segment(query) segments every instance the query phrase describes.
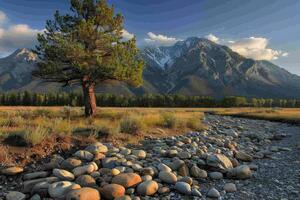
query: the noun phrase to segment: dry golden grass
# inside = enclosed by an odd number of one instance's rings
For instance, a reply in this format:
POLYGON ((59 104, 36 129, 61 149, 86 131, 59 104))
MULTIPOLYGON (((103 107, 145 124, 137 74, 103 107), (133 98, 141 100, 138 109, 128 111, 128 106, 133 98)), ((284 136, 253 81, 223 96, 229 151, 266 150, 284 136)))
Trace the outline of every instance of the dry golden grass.
POLYGON ((256 119, 261 119, 273 121, 283 122, 295 124, 300 124, 300 108, 218 108, 214 109, 208 109, 205 111, 211 111, 216 114, 225 115, 244 117, 256 119))
POLYGON ((83 117, 83 108, 59 107, 0 107, 0 135, 6 136, 16 132, 27 134, 23 137, 30 143, 38 144, 41 138, 46 138, 45 133, 48 133, 47 137, 54 135, 61 137, 73 135, 78 136, 86 136, 111 140, 118 144, 118 137, 122 143, 136 143, 146 135, 154 135, 159 138, 160 132, 162 136, 180 134, 192 130, 201 130, 205 126, 200 122, 203 117, 203 111, 196 109, 170 108, 99 108, 94 118, 87 118, 83 117), (38 136, 38 132, 42 133, 41 137, 38 136), (37 131, 27 131, 29 130, 39 130, 37 131), (143 137, 136 137, 138 135, 143 137))

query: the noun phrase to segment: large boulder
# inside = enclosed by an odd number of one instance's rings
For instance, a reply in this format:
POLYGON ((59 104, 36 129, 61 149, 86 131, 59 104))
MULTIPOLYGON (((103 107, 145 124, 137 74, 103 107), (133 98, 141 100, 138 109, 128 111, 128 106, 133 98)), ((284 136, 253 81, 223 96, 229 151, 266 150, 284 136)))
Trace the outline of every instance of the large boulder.
POLYGON ((135 173, 124 173, 120 174, 116 176, 112 179, 112 183, 121 185, 126 188, 134 186, 140 183, 141 181, 142 183, 142 180, 140 176, 141 175, 139 175, 135 173))

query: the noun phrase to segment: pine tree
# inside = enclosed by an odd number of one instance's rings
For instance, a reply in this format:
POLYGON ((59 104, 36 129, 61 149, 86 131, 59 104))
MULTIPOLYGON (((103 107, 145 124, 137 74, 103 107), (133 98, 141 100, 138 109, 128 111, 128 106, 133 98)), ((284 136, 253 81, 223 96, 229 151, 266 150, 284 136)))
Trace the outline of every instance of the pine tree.
POLYGON ((85 116, 91 116, 96 112, 95 86, 112 80, 123 81, 133 86, 139 86, 142 82, 142 74, 144 63, 138 56, 138 51, 135 38, 125 41, 122 36, 124 17, 120 14, 115 14, 113 6, 109 6, 105 0, 71 0, 71 12, 62 16, 57 10, 54 16, 54 20, 48 20, 46 24, 46 31, 42 34, 38 34, 38 44, 35 50, 40 59, 37 70, 33 71, 34 76, 44 79, 45 81, 62 83, 65 86, 76 84, 80 84, 83 91, 85 110, 85 116))

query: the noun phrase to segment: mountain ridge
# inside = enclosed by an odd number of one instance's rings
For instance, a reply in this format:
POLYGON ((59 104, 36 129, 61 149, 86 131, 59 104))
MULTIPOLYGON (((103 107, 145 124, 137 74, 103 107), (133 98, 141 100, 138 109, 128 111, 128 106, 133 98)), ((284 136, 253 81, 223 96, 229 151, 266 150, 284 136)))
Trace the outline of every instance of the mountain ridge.
MULTIPOLYGON (((146 64, 143 74, 144 83, 142 87, 138 88, 133 88, 129 87, 125 84, 111 85, 102 85, 97 88, 97 92, 109 92, 127 95, 139 95, 147 93, 172 94, 177 94, 221 97, 229 95, 252 97, 277 98, 300 98, 300 77, 287 71, 268 61, 256 60, 246 58, 231 50, 229 47, 220 45, 206 39, 194 37, 190 37, 183 41, 179 41, 172 46, 167 47, 147 46, 141 49, 140 56, 144 59, 146 64)), ((34 69, 37 58, 32 52, 26 49, 19 49, 11 55, 5 58, 0 58, 0 91, 20 91, 29 90, 38 92, 51 91, 60 91, 62 90, 57 83, 44 83, 40 80, 31 78, 31 71, 34 69)), ((78 89, 77 86, 72 89, 78 89)))

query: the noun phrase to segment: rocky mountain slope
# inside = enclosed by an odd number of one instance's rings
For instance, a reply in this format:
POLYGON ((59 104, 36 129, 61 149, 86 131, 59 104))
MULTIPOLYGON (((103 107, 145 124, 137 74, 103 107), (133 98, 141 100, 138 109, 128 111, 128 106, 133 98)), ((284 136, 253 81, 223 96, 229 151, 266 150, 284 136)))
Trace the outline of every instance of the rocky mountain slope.
POLYGON ((146 47, 142 52, 142 57, 146 60, 147 66, 144 75, 146 80, 150 80, 160 93, 178 93, 190 95, 210 95, 214 96, 235 95, 266 97, 289 97, 300 96, 300 77, 290 73, 283 69, 267 61, 256 61, 251 59, 247 59, 234 52, 226 46, 222 46, 205 39, 194 37, 177 43, 173 46, 169 47, 146 47))
MULTIPOLYGON (((219 45, 206 39, 191 37, 184 41, 177 42, 175 45, 168 47, 159 47, 149 46, 141 49, 141 55, 146 63, 144 74, 144 85, 140 88, 130 88, 124 84, 104 85, 98 87, 97 92, 110 92, 120 94, 135 94, 154 93, 171 94, 200 95, 208 95, 217 97, 221 97, 227 95, 235 95, 253 97, 287 98, 294 97, 300 98, 300 77, 289 72, 267 61, 258 61, 246 58, 234 52, 228 47, 219 45)), ((39 80, 33 80, 31 76, 31 72, 34 67, 36 56, 31 52, 25 49, 20 49, 8 57, 0 59, 0 90, 5 91, 17 91, 24 90, 39 91, 60 90, 60 87, 56 84, 43 83, 39 80)))

